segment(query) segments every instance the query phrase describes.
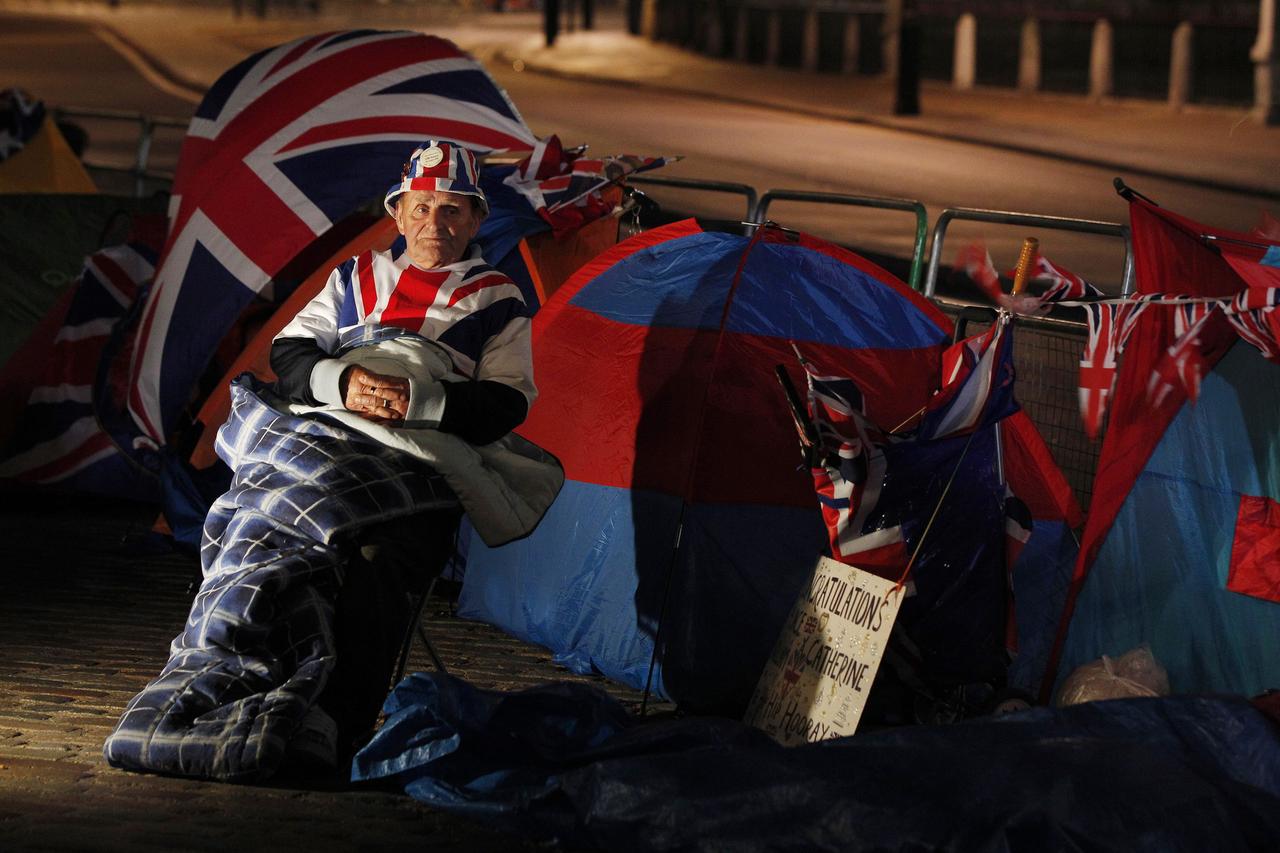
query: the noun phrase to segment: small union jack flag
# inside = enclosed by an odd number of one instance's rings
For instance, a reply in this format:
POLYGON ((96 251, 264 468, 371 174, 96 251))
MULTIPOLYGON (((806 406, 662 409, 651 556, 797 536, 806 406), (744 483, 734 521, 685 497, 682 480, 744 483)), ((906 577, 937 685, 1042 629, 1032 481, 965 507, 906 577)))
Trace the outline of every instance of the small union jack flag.
POLYGON ((865 532, 868 520, 876 510, 886 472, 885 448, 892 439, 866 417, 863 395, 853 380, 845 376, 825 375, 801 354, 797 347, 796 353, 805 372, 808 384, 807 407, 818 436, 818 462, 810 469, 827 533, 832 555, 837 560, 866 569, 883 569, 886 574, 905 568, 907 557, 901 526, 865 532))
POLYGON ((1042 255, 1038 255, 1031 279, 1043 283, 1045 287, 1040 298, 1046 303, 1055 303, 1068 300, 1097 299, 1104 298, 1104 294, 1097 288, 1076 274, 1054 264, 1042 255))
POLYGON ((1273 362, 1280 363, 1280 309, 1280 287, 1266 288, 1247 288, 1235 297, 1227 312, 1227 317, 1240 337, 1258 349, 1264 357, 1273 362))
POLYGON ((1151 302, 1145 300, 1117 303, 1092 303, 1084 306, 1088 328, 1088 337, 1080 366, 1079 399, 1085 431, 1090 438, 1098 437, 1114 388, 1119 358, 1138 318, 1151 302))
POLYGON ((919 429, 921 438, 933 440, 965 434, 1013 413, 1018 408, 1013 396, 1014 369, 1012 359, 1012 337, 1009 327, 1009 315, 1001 315, 987 331, 951 345, 942 355, 942 385, 930 400, 919 429))
POLYGON ((1006 294, 1002 290, 998 274, 988 251, 983 243, 975 242, 962 248, 957 255, 955 267, 964 271, 971 281, 993 302, 998 304, 1006 294))
MULTIPOLYGON (((1040 295, 1004 293, 994 263, 982 243, 977 242, 963 248, 957 256, 956 267, 964 270, 967 275, 993 303, 1018 314, 1035 315, 1047 313, 1051 305, 1064 301, 1104 299, 1102 292, 1079 276, 1054 264, 1038 252, 1027 280, 1043 285, 1044 289, 1040 295)), ((1015 278, 1015 271, 1009 271, 1008 278, 1015 278)))
POLYGON ((1181 386, 1192 403, 1197 401, 1201 382, 1208 368, 1207 363, 1203 355, 1200 334, 1209 316, 1206 312, 1201 320, 1176 339, 1156 364, 1148 381, 1146 392, 1149 403, 1153 406, 1161 406, 1175 387, 1181 386))
MULTIPOLYGON (((818 432, 821 463, 811 470, 834 558, 869 568, 879 565, 862 532, 867 519, 876 507, 885 473, 884 445, 888 443, 888 437, 866 417, 861 393, 854 382, 846 377, 821 375, 811 363, 801 359, 809 382, 808 409, 818 432), (861 558, 873 559, 873 563, 857 562, 861 558)), ((897 551, 903 550, 899 531, 897 551)))
POLYGON ((1197 400, 1201 382, 1208 369, 1202 350, 1203 346, 1200 334, 1212 313, 1220 308, 1217 302, 1191 302, 1172 306, 1174 313, 1174 343, 1166 351, 1154 368, 1147 385, 1147 396, 1150 403, 1155 406, 1161 405, 1175 386, 1180 384, 1193 404, 1197 400))
POLYGON ((317 237, 368 200, 381 197, 413 149, 425 138, 451 139, 477 152, 531 149, 536 140, 509 99, 476 61, 446 40, 416 33, 359 30, 318 34, 263 51, 227 72, 211 87, 192 120, 180 156, 170 207, 170 234, 157 268, 152 294, 138 329, 128 407, 140 431, 162 444, 217 345, 250 300, 269 293, 273 276, 317 237))

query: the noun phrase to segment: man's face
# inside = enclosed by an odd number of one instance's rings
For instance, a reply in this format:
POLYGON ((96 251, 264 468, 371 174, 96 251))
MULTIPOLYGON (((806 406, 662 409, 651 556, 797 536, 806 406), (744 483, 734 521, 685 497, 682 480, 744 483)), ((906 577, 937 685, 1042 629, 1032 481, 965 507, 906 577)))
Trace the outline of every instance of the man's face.
POLYGON ((454 263, 461 259, 468 243, 476 236, 482 219, 470 195, 437 191, 410 191, 398 196, 395 219, 400 233, 405 236, 409 258, 420 267, 429 269, 454 263))

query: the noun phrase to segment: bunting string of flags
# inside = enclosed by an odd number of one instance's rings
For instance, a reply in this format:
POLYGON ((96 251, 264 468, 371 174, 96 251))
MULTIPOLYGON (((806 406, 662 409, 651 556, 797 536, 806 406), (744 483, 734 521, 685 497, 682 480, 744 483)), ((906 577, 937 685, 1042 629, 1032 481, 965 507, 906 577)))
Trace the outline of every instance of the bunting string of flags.
POLYGON ((1115 385, 1119 360, 1139 317, 1147 306, 1146 302, 1108 302, 1084 303, 1088 333, 1080 365, 1078 392, 1080 408, 1086 434, 1092 439, 1097 439, 1115 385))
POLYGON ((1173 311, 1174 339, 1154 367, 1145 389, 1149 404, 1158 406, 1179 386, 1193 403, 1198 399, 1201 383, 1207 371, 1202 334, 1213 316, 1223 315, 1241 339, 1253 346, 1269 361, 1280 362, 1280 287, 1249 286, 1232 297, 1196 297, 1165 293, 1110 298, 1079 276, 1038 255, 1030 279, 1043 288, 1038 295, 1026 294, 1013 295, 1003 292, 995 266, 983 243, 973 243, 960 250, 954 267, 963 270, 977 287, 1002 309, 1017 315, 1041 316, 1056 306, 1081 308, 1085 311, 1088 334, 1080 362, 1078 397, 1085 431, 1091 439, 1098 437, 1114 389, 1121 356, 1140 316, 1153 305, 1173 311))

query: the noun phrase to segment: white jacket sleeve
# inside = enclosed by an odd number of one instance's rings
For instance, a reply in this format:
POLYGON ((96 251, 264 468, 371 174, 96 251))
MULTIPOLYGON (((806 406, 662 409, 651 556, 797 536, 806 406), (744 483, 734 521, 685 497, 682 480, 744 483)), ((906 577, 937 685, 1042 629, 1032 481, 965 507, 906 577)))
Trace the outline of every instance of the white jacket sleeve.
POLYGON ((530 406, 537 397, 537 390, 534 382, 530 318, 521 316, 512 318, 497 335, 486 342, 476 368, 475 379, 496 381, 519 391, 530 406))

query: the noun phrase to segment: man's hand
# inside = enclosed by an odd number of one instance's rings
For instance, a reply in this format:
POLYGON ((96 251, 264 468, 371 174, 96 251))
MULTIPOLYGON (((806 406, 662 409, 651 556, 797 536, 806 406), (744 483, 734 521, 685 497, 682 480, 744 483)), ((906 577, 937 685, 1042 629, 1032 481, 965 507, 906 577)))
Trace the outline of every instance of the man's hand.
POLYGON ((409 381, 405 378, 374 373, 356 365, 352 365, 343 372, 341 379, 341 389, 345 408, 372 420, 403 421, 407 413, 410 393, 409 381))

